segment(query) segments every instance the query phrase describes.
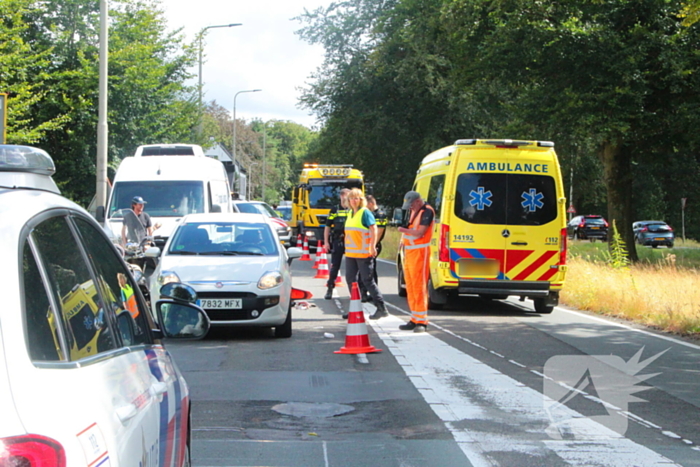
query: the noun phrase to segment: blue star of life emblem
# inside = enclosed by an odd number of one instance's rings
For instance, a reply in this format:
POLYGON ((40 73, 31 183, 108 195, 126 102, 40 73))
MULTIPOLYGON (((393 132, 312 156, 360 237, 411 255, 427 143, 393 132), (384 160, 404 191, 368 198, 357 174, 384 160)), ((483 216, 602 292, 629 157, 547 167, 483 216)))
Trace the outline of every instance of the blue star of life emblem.
POLYGON ((492 195, 491 191, 484 192, 484 187, 478 187, 476 191, 472 190, 470 193, 471 197, 469 202, 470 206, 477 206, 477 210, 482 210, 486 207, 490 207, 492 203, 491 199, 492 195))
POLYGON ((524 201, 520 204, 525 208, 528 208, 529 212, 533 212, 545 205, 541 200, 545 197, 542 193, 536 193, 536 189, 532 188, 527 192, 523 192, 522 197, 524 201))

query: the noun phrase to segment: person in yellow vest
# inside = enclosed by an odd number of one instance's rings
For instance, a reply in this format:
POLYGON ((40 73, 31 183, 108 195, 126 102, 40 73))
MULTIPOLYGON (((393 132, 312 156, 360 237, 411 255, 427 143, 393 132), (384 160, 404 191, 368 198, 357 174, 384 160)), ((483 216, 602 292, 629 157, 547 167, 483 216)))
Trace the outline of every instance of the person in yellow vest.
POLYGON ((352 292, 352 283, 358 276, 369 293, 377 309, 375 313, 371 315, 369 319, 377 319, 388 316, 385 304, 382 295, 377 286, 372 273, 372 259, 377 255, 376 244, 378 240, 376 221, 370 210, 366 207, 367 201, 360 189, 353 188, 348 195, 348 199, 351 210, 345 222, 345 242, 346 276, 350 290, 352 292))
POLYGON ((403 210, 410 210, 410 218, 408 227, 399 227, 398 231, 402 234, 401 243, 404 250, 404 257, 403 268, 406 285, 408 304, 412 314, 409 323, 398 326, 402 330, 413 330, 413 332, 426 332, 428 325, 428 297, 427 282, 429 278, 430 243, 432 234, 435 215, 434 209, 423 200, 418 192, 408 191, 404 198, 403 210))
POLYGON ((118 280, 120 287, 121 291, 121 300, 125 309, 129 311, 132 317, 135 319, 138 317, 139 313, 138 305, 135 297, 133 288, 132 288, 127 279, 125 274, 121 273, 117 273, 118 280))

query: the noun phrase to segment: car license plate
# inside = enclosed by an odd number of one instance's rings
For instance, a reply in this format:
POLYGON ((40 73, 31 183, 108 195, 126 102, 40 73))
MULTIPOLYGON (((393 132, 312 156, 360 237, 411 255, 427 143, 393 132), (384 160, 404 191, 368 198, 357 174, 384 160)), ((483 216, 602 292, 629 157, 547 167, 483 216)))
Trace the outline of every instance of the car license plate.
POLYGON ((601 227, 589 227, 593 230, 597 230, 601 227))
POLYGON ((235 299, 197 299, 197 305, 205 309, 242 309, 242 299, 239 298, 235 299))
POLYGON ((653 240, 658 241, 664 241, 667 239, 665 238, 658 238, 658 237, 653 240))

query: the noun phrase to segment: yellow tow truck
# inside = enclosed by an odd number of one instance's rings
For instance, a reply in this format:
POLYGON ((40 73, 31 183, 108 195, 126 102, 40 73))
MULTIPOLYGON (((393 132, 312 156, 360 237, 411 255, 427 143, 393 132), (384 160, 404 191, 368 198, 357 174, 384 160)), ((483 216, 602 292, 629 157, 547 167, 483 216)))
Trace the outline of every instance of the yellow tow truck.
POLYGON ((292 244, 296 243, 299 234, 308 237, 309 245, 315 247, 319 239, 323 240, 323 231, 327 217, 331 209, 339 204, 339 191, 344 188, 360 188, 364 193, 364 182, 362 172, 351 165, 333 165, 306 163, 302 169, 299 182, 293 191, 292 210, 290 224, 292 231, 292 244))

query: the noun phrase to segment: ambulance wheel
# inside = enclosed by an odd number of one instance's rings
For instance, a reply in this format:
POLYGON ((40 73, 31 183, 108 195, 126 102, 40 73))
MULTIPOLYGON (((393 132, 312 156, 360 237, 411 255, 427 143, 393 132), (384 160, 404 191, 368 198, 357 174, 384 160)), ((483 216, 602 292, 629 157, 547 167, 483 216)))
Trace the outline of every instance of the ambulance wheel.
POLYGON ((274 334, 275 338, 288 338, 292 336, 292 306, 290 305, 285 322, 281 325, 275 327, 274 334))
POLYGON ((404 275, 403 270, 401 263, 398 263, 397 284, 398 291, 398 295, 401 297, 407 297, 407 292, 406 288, 404 275))
POLYGON ((430 278, 428 281, 428 308, 434 310, 441 310, 448 301, 449 297, 447 293, 443 291, 439 291, 434 288, 430 278))
POLYGON ((552 305, 547 305, 546 303, 546 299, 544 298, 536 298, 534 299, 533 299, 535 311, 538 313, 543 314, 548 314, 552 313, 554 306, 552 305))

